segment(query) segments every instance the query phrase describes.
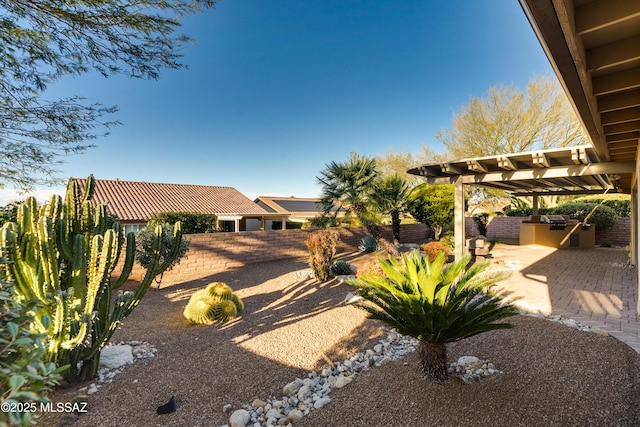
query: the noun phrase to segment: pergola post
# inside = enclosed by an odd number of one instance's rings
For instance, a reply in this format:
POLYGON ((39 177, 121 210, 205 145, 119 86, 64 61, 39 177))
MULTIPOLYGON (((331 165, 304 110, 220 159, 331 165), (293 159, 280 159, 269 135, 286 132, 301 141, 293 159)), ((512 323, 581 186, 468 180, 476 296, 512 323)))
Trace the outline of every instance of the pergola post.
MULTIPOLYGON (((632 185, 631 196, 631 227, 630 250, 629 257, 632 264, 636 266, 636 276, 638 287, 638 292, 640 292, 640 269, 638 263, 638 246, 639 242, 638 233, 638 229, 640 231, 638 203, 640 199, 640 183, 638 179, 640 170, 640 159, 636 159, 635 175, 635 179, 632 185)), ((636 310, 639 315, 640 313, 640 298, 638 298, 636 310)))
POLYGON ((539 213, 539 199, 537 194, 533 196, 532 209, 532 214, 534 215, 538 215, 539 213))
POLYGON ((458 260, 464 256, 465 252, 465 214, 464 191, 464 184, 461 176, 459 176, 454 183, 454 223, 455 259, 458 260))

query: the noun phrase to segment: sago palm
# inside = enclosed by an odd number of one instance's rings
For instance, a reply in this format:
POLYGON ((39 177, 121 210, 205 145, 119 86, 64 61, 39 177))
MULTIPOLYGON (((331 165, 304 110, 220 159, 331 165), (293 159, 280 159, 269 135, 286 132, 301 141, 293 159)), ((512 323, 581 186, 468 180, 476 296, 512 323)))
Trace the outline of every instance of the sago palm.
POLYGON ((387 261, 379 260, 384 275, 366 274, 351 282, 365 300, 357 305, 368 312, 370 318, 379 320, 394 328, 400 333, 418 339, 421 362, 421 371, 427 376, 439 381, 446 381, 448 377, 446 344, 492 330, 512 328, 511 324, 498 321, 517 314, 517 309, 489 289, 497 281, 505 277, 504 273, 486 271, 487 263, 473 265, 468 270, 469 255, 443 268, 445 257, 443 252, 431 263, 416 250, 408 256, 403 254, 402 261, 391 258, 387 261))

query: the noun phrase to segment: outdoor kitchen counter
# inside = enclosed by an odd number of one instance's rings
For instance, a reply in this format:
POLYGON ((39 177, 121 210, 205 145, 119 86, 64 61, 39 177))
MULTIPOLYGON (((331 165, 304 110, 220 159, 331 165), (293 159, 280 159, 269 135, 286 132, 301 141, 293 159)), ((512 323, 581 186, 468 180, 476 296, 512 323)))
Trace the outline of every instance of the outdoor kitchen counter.
POLYGON ((552 226, 551 224, 540 222, 538 218, 534 217, 529 220, 523 220, 520 225, 520 245, 535 244, 549 247, 560 248, 583 248, 587 249, 595 247, 595 226, 585 227, 580 223, 574 220, 567 220, 565 227, 552 226))

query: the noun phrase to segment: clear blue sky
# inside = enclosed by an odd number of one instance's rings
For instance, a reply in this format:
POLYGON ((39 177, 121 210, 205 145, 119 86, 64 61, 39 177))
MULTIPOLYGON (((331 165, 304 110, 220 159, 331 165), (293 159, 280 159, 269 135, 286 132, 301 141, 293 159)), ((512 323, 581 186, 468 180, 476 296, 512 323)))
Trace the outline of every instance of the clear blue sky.
MULTIPOLYGON (((437 130, 451 127, 451 117, 474 96, 483 96, 491 85, 512 84, 522 89, 531 78, 553 72, 517 0, 393 1, 385 0, 226 0, 213 9, 184 20, 182 31, 197 41, 184 47, 186 70, 166 70, 157 81, 136 80, 120 76, 105 79, 96 75, 65 79, 51 89, 51 95, 82 95, 108 106, 115 105, 120 109, 113 117, 124 123, 105 138, 96 139, 97 148, 64 159, 61 177, 85 177, 92 172, 97 178, 208 185, 233 186, 251 198, 261 195, 315 197, 321 192, 315 178, 330 160, 344 161, 352 151, 373 156, 399 147, 417 152, 425 144, 437 152, 444 150, 433 136, 437 130)), ((0 206, 16 196, 9 188, 0 192, 0 206)))

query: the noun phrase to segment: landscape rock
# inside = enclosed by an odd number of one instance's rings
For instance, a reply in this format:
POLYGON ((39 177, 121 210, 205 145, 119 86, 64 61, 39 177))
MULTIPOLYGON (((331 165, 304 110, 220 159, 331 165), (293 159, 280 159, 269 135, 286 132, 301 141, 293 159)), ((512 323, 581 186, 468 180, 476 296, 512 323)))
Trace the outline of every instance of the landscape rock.
POLYGON ((463 356, 458 359, 457 364, 460 368, 467 370, 475 370, 481 367, 483 363, 480 359, 474 356, 463 356))
POLYGON ((230 427, 246 427, 250 420, 250 413, 246 410, 241 409, 234 411, 229 420, 230 424, 230 427))
POLYGON ((103 348, 100 355, 100 367, 111 369, 116 369, 125 365, 133 363, 133 354, 131 345, 110 345, 103 348))
POLYGON ((358 302, 363 301, 363 298, 359 295, 358 294, 353 292, 349 292, 346 296, 344 302, 348 304, 352 304, 358 302))
MULTIPOLYGON (((284 386, 283 390, 283 394, 287 396, 291 396, 297 393, 302 386, 302 381, 298 379, 294 380, 296 381, 291 382, 284 386)), ((260 405, 263 406, 265 405, 260 405)))
POLYGON ((305 385, 301 387, 300 388, 297 394, 297 398, 301 401, 303 401, 309 397, 310 397, 312 393, 310 387, 306 385, 305 385))

